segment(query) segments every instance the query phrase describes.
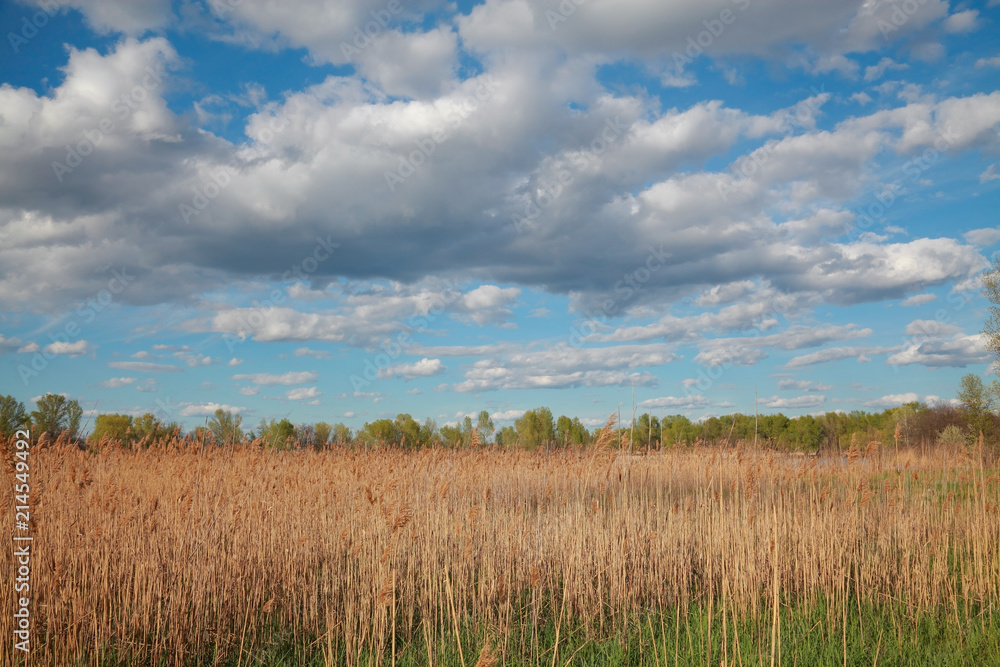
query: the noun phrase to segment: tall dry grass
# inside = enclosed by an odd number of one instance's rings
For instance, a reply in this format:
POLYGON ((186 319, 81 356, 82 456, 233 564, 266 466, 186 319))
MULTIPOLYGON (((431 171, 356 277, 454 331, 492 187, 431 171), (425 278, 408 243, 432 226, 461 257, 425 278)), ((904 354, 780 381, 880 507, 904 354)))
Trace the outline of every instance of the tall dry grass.
MULTIPOLYGON (((110 648, 138 664, 178 664, 211 654, 248 661, 277 628, 321 648, 333 664, 375 654, 390 664, 404 645, 417 645, 435 665, 444 647, 470 631, 483 640, 460 655, 463 664, 504 664, 508 656, 540 654, 535 630, 548 623, 556 626, 555 664, 560 634, 612 637, 646 610, 684 611, 691 603, 728 618, 754 616, 779 636, 778 606, 823 601, 829 609, 892 602, 912 610, 995 613, 1000 596, 1000 488, 996 471, 955 453, 884 452, 858 448, 843 460, 789 457, 741 448, 687 450, 633 457, 605 447, 552 453, 493 450, 355 450, 274 452, 255 445, 232 448, 201 447, 176 440, 138 453, 108 445, 99 453, 82 452, 64 443, 31 451, 33 495, 32 649, 33 664, 96 664, 110 648), (510 629, 528 623, 534 630, 517 644, 510 629)), ((0 489, 4 532, 14 534, 12 480, 0 489)), ((13 586, 0 581, 0 609, 13 610, 13 586)), ((10 612, 0 614, 0 638, 12 636, 10 612)), ((0 572, 13 572, 11 550, 0 554, 0 572)))

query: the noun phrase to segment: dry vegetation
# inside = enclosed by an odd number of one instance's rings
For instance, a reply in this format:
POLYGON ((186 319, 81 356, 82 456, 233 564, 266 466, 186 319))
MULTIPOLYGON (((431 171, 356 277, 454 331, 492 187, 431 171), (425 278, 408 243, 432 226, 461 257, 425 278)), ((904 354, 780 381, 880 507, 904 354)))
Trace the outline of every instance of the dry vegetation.
MULTIPOLYGON (((847 634, 848 612, 865 605, 894 605, 912 619, 926 612, 987 627, 1000 603, 1000 490, 996 469, 962 453, 856 450, 843 460, 784 456, 738 447, 726 450, 698 448, 633 457, 604 447, 554 453, 494 450, 392 449, 276 452, 256 446, 219 448, 174 441, 141 452, 108 447, 96 454, 63 444, 33 450, 33 664, 252 663, 276 636, 318 652, 331 664, 384 661, 419 652, 422 664, 493 665, 521 659, 560 665, 575 657, 569 647, 628 635, 634 623, 649 624, 650 637, 681 637, 680 617, 695 607, 711 620, 702 627, 716 664, 737 664, 736 620, 753 619, 763 630, 754 654, 764 662, 781 663, 782 609, 822 604, 827 611, 817 632, 832 640, 847 634)), ((653 644, 641 646, 644 661, 674 664, 675 655, 653 644)), ((13 588, 6 581, 0 589, 0 609, 13 609, 13 588)), ((4 651, 10 652, 11 617, 0 614, 4 651)), ((9 548, 0 555, 0 572, 14 571, 9 548)), ((4 532, 14 534, 13 511, 3 511, 4 532)), ((3 503, 13 507, 12 484, 4 484, 3 503)))

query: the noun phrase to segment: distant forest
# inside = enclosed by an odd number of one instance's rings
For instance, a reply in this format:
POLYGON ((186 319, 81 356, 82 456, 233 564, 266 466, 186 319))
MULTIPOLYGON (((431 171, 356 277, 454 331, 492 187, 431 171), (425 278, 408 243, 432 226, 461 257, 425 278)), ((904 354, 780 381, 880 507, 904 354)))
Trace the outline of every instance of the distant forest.
POLYGON ((258 440, 264 445, 279 448, 344 446, 455 447, 495 446, 528 449, 589 446, 604 430, 618 446, 640 451, 692 445, 733 445, 744 443, 791 451, 847 450, 852 447, 864 449, 875 443, 883 447, 906 447, 938 444, 974 446, 980 438, 994 448, 1000 431, 1000 419, 994 410, 999 392, 997 383, 988 389, 977 374, 963 376, 957 405, 930 405, 914 402, 879 412, 853 411, 789 417, 782 414, 750 415, 737 413, 695 421, 680 414, 659 417, 648 413, 636 415, 633 428, 628 412, 612 414, 605 426, 589 429, 576 417, 555 417, 546 406, 527 411, 511 425, 496 429, 488 411, 480 411, 475 422, 470 415, 458 423, 439 426, 432 419, 419 422, 406 413, 369 422, 356 432, 342 423, 296 424, 287 419, 262 421, 254 428, 245 429, 241 415, 219 409, 204 425, 185 433, 178 424, 161 420, 157 415, 99 414, 87 438, 79 403, 54 393, 40 398, 30 414, 13 396, 0 396, 0 433, 10 438, 19 427, 30 426, 33 439, 67 437, 92 448, 116 441, 127 447, 144 447, 164 438, 202 439, 218 444, 258 440))

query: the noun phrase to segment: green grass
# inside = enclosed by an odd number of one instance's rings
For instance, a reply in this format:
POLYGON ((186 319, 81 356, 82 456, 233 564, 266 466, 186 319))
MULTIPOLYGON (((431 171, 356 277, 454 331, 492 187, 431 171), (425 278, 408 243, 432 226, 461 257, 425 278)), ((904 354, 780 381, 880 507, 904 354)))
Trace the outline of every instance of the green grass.
MULTIPOLYGON (((853 600, 847 608, 830 609, 822 599, 807 607, 780 608, 780 638, 774 664, 791 665, 857 665, 1000 666, 1000 620, 995 610, 992 614, 952 609, 913 617, 901 603, 859 607, 853 600)), ((708 608, 691 606, 679 619, 673 610, 605 620, 604 630, 572 621, 562 623, 555 665, 598 666, 685 665, 769 665, 771 660, 771 609, 760 608, 756 617, 727 618, 727 640, 723 647, 723 619, 716 607, 709 622, 708 608)), ((325 666, 322 643, 315 638, 294 638, 291 632, 277 627, 258 630, 240 659, 232 644, 224 658, 216 650, 184 661, 187 665, 325 666)), ((499 659, 498 665, 523 666, 552 665, 556 639, 555 625, 551 620, 534 632, 528 615, 504 637, 467 623, 462 629, 462 656, 467 667, 473 667, 489 633, 499 659)), ((396 666, 414 667, 428 664, 428 649, 421 628, 397 635, 396 666)), ((463 664, 453 634, 431 633, 430 643, 435 665, 448 666, 463 664)), ((98 659, 101 666, 132 665, 126 648, 111 647, 98 659)), ((382 656, 363 654, 357 662, 362 665, 392 664, 388 641, 382 656)), ((351 665, 342 644, 330 665, 351 665)), ((164 656, 159 665, 174 665, 173 656, 164 656)), ((89 655, 80 664, 94 664, 89 655)))

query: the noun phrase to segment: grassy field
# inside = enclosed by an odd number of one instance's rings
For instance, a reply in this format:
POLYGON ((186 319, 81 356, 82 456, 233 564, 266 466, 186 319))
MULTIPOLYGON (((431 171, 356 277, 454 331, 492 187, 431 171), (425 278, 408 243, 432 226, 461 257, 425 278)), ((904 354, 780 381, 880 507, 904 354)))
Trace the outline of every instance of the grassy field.
MULTIPOLYGON (((854 451, 842 458, 806 458, 736 447, 724 450, 696 448, 633 456, 606 447, 564 451, 346 449, 278 452, 254 446, 219 448, 174 441, 140 452, 106 446, 97 454, 62 445, 32 450, 32 665, 355 665, 622 665, 1000 664, 1000 486, 997 468, 956 451, 854 451)), ((11 649, 12 612, 0 614, 5 665, 24 657, 11 649)), ((13 478, 2 491, 4 531, 15 534, 13 478)), ((0 609, 15 609, 12 576, 0 586, 0 609)), ((0 572, 16 571, 10 548, 0 554, 0 572)))

